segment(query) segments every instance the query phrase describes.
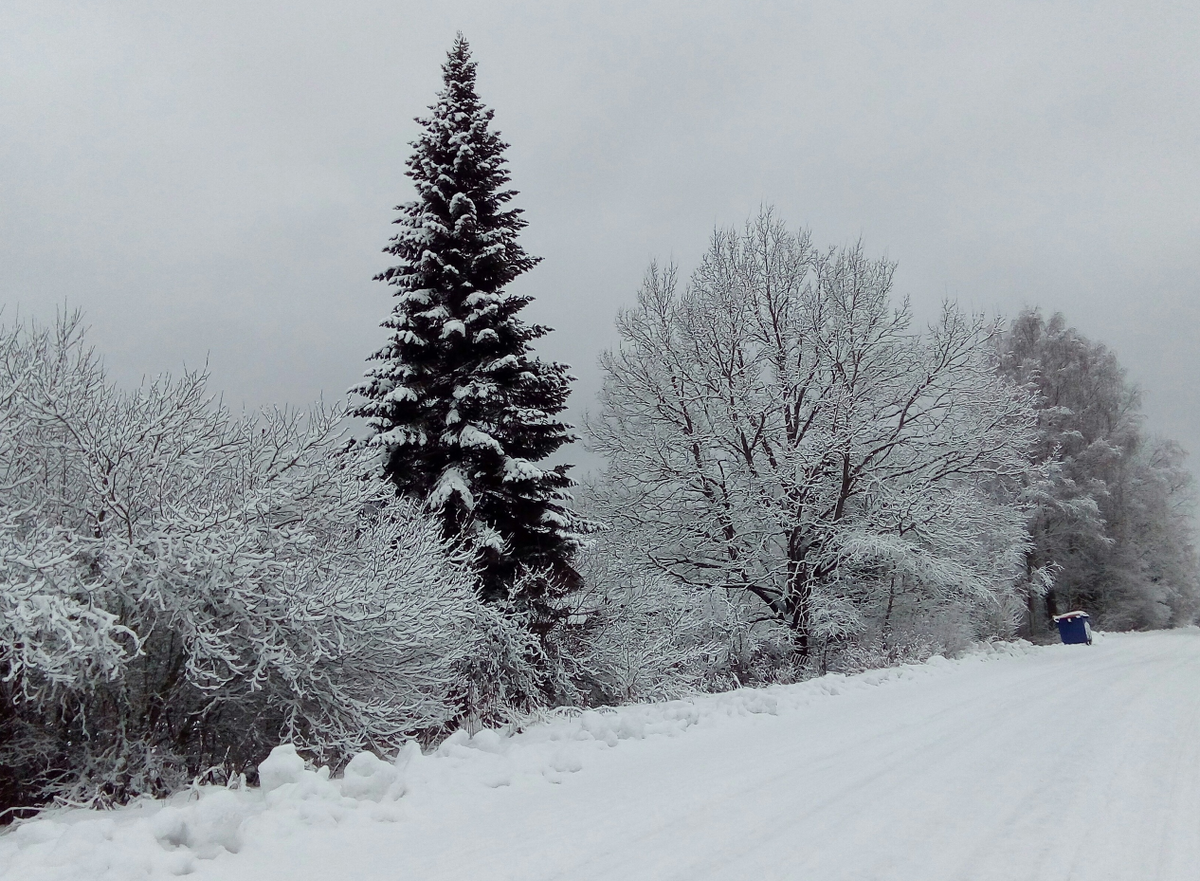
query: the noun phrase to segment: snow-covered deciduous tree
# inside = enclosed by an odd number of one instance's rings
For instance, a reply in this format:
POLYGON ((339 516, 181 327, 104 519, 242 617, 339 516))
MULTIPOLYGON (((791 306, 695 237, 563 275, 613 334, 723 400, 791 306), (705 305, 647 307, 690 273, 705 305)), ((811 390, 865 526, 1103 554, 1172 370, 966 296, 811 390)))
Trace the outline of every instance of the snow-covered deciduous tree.
POLYGON ((1142 438, 1127 467, 1123 469, 1116 490, 1119 497, 1109 520, 1113 538, 1114 566, 1120 576, 1112 577, 1107 597, 1102 598, 1102 622, 1113 629, 1140 629, 1179 626, 1200 621, 1200 572, 1195 545, 1194 522, 1196 499, 1194 479, 1185 464, 1186 454, 1176 442, 1151 436, 1142 438))
POLYGON ((913 333, 908 304, 890 305, 893 264, 867 258, 859 247, 820 252, 766 212, 740 232, 718 232, 686 291, 679 290, 674 270, 651 267, 634 308, 619 315, 620 348, 601 357, 607 376, 598 413, 586 423, 593 448, 608 459, 602 515, 617 531, 638 535, 647 560, 681 582, 745 592, 758 598, 770 616, 792 628, 800 655, 809 655, 818 643, 854 634, 894 610, 896 591, 928 605, 949 602, 1006 608, 1024 560, 1023 512, 1015 501, 1029 468, 1024 453, 1034 437, 1035 416, 1028 394, 996 373, 990 325, 948 306, 926 334, 913 333))
POLYGON ((49 329, 21 325, 0 330, 0 712, 0 788, 9 803, 52 796, 95 803, 172 789, 213 765, 236 771, 251 766, 284 737, 335 763, 364 747, 387 752, 403 739, 445 725, 462 711, 471 665, 477 663, 494 613, 477 601, 473 570, 451 552, 436 522, 378 481, 362 480, 369 453, 345 448, 338 411, 276 412, 237 419, 207 395, 203 374, 158 378, 129 393, 111 386, 84 343, 77 318, 49 329))
POLYGON ((1060 313, 1047 320, 1035 308, 1018 315, 1001 341, 1001 373, 1034 389, 1039 407, 1038 437, 1032 455, 1046 466, 1047 478, 1034 484, 1029 565, 1053 570, 1054 582, 1041 603, 1031 602, 1027 627, 1044 628, 1053 614, 1081 606, 1096 616, 1101 626, 1113 628, 1157 627, 1193 621, 1200 599, 1191 517, 1195 496, 1181 447, 1144 435, 1139 396, 1113 352, 1069 327, 1060 313))
POLYGON ((567 466, 542 465, 544 459, 572 439, 571 429, 557 417, 565 407, 571 379, 565 366, 534 357, 530 344, 548 329, 523 322, 519 314, 530 299, 505 289, 537 262, 516 241, 525 222, 519 209, 506 207, 513 197, 503 153, 506 145, 491 128, 493 114, 475 93, 476 65, 460 34, 443 68, 444 85, 408 160, 408 175, 416 187, 416 200, 400 206, 399 230, 386 250, 399 261, 377 278, 395 287, 395 308, 384 324, 391 336, 374 355, 365 379, 354 391, 363 398, 352 413, 367 419, 373 435, 370 442, 384 456, 384 474, 401 494, 418 500, 439 513, 447 537, 460 540, 476 553, 485 598, 514 600, 548 610, 543 596, 564 590, 577 580, 568 563, 579 543, 578 522, 571 510, 567 466))

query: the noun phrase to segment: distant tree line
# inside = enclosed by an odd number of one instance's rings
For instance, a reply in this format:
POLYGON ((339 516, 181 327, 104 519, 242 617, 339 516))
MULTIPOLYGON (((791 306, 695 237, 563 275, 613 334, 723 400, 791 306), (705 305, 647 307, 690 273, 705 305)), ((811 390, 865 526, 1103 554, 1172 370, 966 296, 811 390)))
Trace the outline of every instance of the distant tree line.
POLYGON ((1200 582, 1192 532, 1193 486, 1179 445, 1145 434, 1135 392, 1111 351, 1033 309, 1006 326, 946 304, 930 328, 915 328, 907 301, 893 299, 893 264, 855 247, 821 249, 766 210, 740 230, 718 231, 688 284, 670 267, 651 265, 634 306, 617 316, 620 345, 601 357, 606 383, 583 437, 608 465, 580 487, 552 457, 576 438, 562 417, 570 389, 568 367, 538 358, 532 344, 549 330, 521 319, 529 298, 509 289, 538 260, 522 250, 502 141, 475 89, 476 66, 460 36, 443 67, 443 84, 407 164, 416 199, 401 206, 383 280, 395 289, 384 340, 347 408, 234 416, 208 393, 204 374, 157 378, 132 391, 115 387, 88 346, 78 317, 0 327, 0 812, 52 802, 102 806, 247 774, 275 743, 289 739, 315 760, 338 766, 362 749, 391 754, 407 739, 431 744, 456 727, 515 724, 544 709, 663 698, 921 659, 987 638, 1048 638, 1053 614, 1083 607, 1106 629, 1187 625, 1200 613, 1200 582), (338 426, 346 414, 366 421, 366 439, 349 439, 338 426))
POLYGON ((1200 589, 1192 528, 1195 502, 1193 479, 1185 464, 1185 453, 1176 442, 1145 433, 1139 395, 1112 352, 1069 327, 1061 313, 1047 319, 1033 308, 1022 313, 999 340, 999 374, 1032 390, 1038 413, 1037 437, 1029 455, 1043 469, 1041 478, 1030 485, 1028 570, 1046 572, 1044 591, 1029 591, 1029 612, 1023 628, 1036 633, 1053 615, 1079 607, 1091 613, 1103 628, 1118 630, 1170 627, 1192 622, 1200 609, 1200 589))

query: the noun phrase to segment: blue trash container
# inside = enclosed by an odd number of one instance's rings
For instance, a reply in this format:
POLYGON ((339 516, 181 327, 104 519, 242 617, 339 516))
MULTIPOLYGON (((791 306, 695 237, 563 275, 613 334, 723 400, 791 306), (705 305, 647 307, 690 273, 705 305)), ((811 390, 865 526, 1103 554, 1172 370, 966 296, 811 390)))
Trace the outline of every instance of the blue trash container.
POLYGON ((1053 617, 1058 628, 1062 642, 1066 644, 1092 644, 1092 637, 1089 614, 1082 611, 1074 611, 1053 617))

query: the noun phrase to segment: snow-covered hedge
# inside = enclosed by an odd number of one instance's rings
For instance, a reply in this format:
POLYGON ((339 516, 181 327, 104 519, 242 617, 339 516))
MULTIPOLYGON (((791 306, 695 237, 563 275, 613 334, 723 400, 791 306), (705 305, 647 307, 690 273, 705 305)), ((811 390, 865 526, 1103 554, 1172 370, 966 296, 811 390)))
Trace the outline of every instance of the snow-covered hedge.
POLYGON ((361 749, 387 750, 414 733, 437 728, 462 711, 469 672, 497 650, 495 612, 477 603, 471 570, 444 545, 438 530, 419 510, 390 498, 382 482, 362 479, 369 467, 337 431, 339 413, 324 409, 236 417, 208 396, 203 373, 151 380, 132 392, 114 388, 84 341, 77 317, 52 327, 14 326, 0 329, 0 801, 0 808, 52 798, 97 804, 171 791, 199 774, 217 778, 252 766, 283 737, 334 765, 361 749))

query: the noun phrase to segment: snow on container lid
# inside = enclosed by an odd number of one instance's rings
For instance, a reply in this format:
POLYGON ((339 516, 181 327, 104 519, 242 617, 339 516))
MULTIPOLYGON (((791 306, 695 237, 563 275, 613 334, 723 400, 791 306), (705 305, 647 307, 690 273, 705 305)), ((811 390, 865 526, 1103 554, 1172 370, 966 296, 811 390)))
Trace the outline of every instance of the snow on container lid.
POLYGON ((1088 613, 1080 610, 1073 611, 1052 617, 1055 622, 1063 620, 1070 620, 1078 618, 1089 618, 1088 613))

